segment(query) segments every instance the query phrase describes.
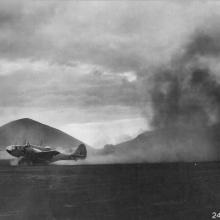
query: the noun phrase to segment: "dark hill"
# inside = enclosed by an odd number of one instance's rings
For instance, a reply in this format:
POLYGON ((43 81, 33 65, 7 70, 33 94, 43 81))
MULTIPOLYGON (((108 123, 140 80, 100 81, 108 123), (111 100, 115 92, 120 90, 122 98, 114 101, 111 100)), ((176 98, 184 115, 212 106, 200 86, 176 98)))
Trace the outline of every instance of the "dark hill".
POLYGON ((79 143, 83 143, 81 141, 59 130, 44 124, 38 122, 28 118, 24 118, 22 119, 16 120, 6 124, 0 127, 0 148, 5 150, 5 146, 16 144, 25 144, 27 141, 32 144, 37 145, 49 146, 54 147, 60 147, 66 150, 71 150, 75 147, 79 145, 79 143))
POLYGON ((157 130, 144 132, 133 139, 116 145, 106 145, 102 151, 102 155, 113 155, 118 158, 119 161, 136 162, 157 162, 190 161, 211 161, 220 159, 220 123, 213 126, 209 126, 202 128, 196 127, 198 128, 184 128, 174 127, 166 129, 159 129, 157 130))

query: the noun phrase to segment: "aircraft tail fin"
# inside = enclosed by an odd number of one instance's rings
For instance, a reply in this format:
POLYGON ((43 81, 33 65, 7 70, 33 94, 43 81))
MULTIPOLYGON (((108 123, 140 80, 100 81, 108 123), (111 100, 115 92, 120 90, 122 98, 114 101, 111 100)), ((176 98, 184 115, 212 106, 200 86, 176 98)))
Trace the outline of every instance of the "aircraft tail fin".
POLYGON ((80 159, 85 159, 87 156, 87 150, 85 144, 80 144, 76 150, 71 156, 71 159, 77 160, 80 159))

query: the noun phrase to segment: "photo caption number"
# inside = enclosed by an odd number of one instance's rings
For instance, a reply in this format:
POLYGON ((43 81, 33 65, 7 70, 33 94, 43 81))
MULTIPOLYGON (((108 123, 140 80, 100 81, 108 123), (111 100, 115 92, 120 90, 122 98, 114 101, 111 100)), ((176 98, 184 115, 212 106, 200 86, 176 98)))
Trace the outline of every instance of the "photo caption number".
POLYGON ((220 212, 212 212, 212 219, 215 219, 220 218, 220 212))

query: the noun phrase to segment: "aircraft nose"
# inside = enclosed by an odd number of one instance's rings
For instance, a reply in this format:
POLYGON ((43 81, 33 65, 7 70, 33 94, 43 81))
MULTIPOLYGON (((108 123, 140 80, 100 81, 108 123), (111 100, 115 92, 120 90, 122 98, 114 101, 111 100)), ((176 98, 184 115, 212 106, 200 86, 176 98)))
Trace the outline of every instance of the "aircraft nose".
POLYGON ((6 146, 6 151, 9 153, 11 153, 12 149, 12 146, 8 146, 7 148, 6 146))

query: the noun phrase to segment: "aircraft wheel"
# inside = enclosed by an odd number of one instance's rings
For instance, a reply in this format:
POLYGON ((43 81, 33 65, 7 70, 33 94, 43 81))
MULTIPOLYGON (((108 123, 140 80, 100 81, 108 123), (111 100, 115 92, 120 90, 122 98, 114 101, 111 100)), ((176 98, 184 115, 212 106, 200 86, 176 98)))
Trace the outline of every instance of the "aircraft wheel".
POLYGON ((21 159, 18 163, 18 165, 23 166, 28 165, 32 165, 31 161, 25 160, 26 159, 21 159))

